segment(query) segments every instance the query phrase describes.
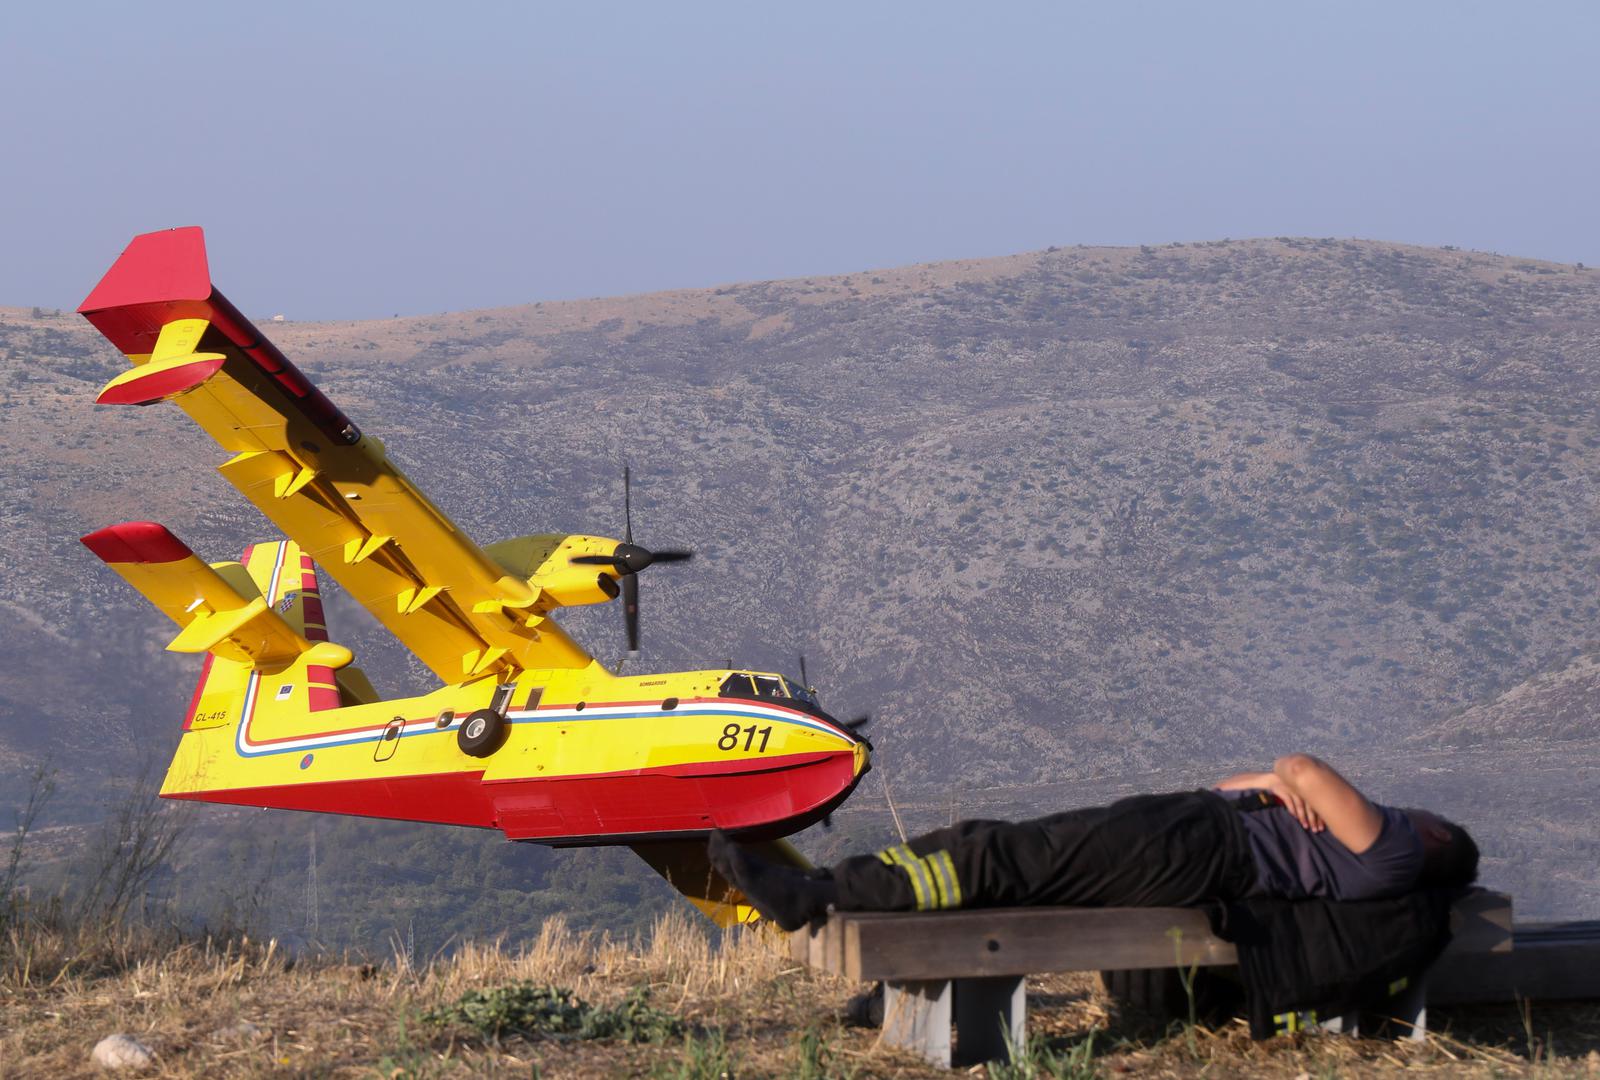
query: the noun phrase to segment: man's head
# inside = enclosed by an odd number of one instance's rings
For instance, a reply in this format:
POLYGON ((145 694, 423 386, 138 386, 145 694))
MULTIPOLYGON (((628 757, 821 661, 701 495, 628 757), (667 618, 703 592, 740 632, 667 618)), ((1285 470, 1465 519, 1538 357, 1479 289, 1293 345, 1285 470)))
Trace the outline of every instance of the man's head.
POLYGON ((1418 881, 1418 885, 1436 887, 1456 887, 1469 885, 1477 878, 1479 855, 1478 846, 1464 828, 1430 811, 1419 809, 1405 809, 1415 831, 1422 840, 1424 853, 1423 867, 1418 881))

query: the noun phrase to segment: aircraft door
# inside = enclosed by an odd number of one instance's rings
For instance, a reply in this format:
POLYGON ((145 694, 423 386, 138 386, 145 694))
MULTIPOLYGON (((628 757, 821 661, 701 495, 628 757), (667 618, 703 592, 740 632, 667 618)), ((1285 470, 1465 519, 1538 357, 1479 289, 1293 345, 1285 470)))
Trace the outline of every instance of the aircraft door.
POLYGON ((385 728, 383 733, 376 745, 374 751, 374 760, 380 762, 388 761, 393 757, 398 747, 405 722, 403 717, 395 717, 385 728))

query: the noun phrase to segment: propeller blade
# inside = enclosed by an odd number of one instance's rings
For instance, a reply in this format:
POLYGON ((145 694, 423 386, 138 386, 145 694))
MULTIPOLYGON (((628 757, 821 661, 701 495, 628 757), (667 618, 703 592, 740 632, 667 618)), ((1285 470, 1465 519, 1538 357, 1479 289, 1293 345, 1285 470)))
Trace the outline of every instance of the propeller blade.
POLYGON ((630 467, 625 462, 624 472, 625 522, 625 542, 631 545, 633 538, 631 520, 631 474, 630 467))
POLYGON ((672 549, 656 552, 628 543, 618 545, 612 555, 582 555, 573 557, 569 560, 572 564, 612 566, 620 574, 634 574, 656 563, 671 563, 688 561, 694 557, 694 553, 688 550, 672 549))
POLYGON ((621 578, 628 647, 630 653, 637 653, 639 649, 639 587, 637 575, 630 573, 621 578))
POLYGON ((808 676, 805 656, 803 652, 799 656, 799 671, 801 683, 808 691, 810 688, 810 684, 808 676))

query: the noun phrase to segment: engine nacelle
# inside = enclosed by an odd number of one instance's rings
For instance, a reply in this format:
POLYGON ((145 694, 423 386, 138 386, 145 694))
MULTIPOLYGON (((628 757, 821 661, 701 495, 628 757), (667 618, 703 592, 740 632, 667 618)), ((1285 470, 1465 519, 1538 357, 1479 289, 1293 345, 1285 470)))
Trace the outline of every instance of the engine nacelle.
POLYGON ((610 555, 620 543, 614 539, 577 534, 538 534, 500 542, 487 547, 485 551, 512 575, 524 579, 543 596, 564 607, 607 602, 619 594, 615 573, 606 568, 589 565, 573 565, 570 560, 579 555, 610 555))
POLYGON ((537 575, 529 582, 557 604, 565 607, 605 602, 617 596, 620 589, 610 574, 599 572, 592 566, 569 566, 549 573, 537 575))

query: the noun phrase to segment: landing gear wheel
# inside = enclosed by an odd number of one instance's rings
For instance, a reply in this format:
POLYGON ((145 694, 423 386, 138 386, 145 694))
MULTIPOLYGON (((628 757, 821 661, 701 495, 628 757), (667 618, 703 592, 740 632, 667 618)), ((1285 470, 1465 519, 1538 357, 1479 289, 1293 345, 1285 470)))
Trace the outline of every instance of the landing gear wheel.
POLYGON ((491 709, 481 709, 470 714, 462 723, 458 731, 458 745, 463 752, 474 757, 487 757, 500 747, 506 737, 508 726, 503 716, 491 709))

